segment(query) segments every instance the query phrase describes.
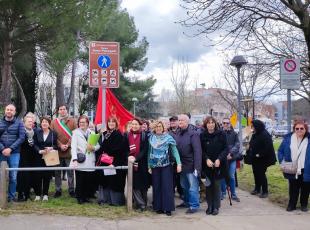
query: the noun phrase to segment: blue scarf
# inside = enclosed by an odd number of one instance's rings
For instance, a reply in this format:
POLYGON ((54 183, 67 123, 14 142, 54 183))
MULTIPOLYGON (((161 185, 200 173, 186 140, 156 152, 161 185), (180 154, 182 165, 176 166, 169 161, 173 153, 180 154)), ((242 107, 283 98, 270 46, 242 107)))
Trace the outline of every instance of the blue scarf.
POLYGON ((168 135, 170 134, 165 134, 159 135, 154 134, 150 136, 149 141, 151 148, 149 159, 149 164, 151 168, 160 167, 164 167, 170 164, 169 159, 168 148, 169 150, 169 145, 176 145, 176 143, 172 136, 168 135))

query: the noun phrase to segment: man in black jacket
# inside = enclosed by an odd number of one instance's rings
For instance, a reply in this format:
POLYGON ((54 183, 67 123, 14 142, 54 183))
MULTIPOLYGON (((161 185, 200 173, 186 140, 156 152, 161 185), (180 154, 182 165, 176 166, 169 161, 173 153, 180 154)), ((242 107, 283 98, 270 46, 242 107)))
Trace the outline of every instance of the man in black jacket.
POLYGON ((175 137, 177 144, 177 148, 179 152, 182 164, 182 171, 180 177, 181 186, 182 186, 184 194, 184 203, 177 207, 188 207, 187 214, 191 214, 197 212, 200 206, 199 201, 199 185, 198 176, 200 175, 202 162, 202 153, 200 139, 199 134, 195 131, 189 128, 189 117, 184 114, 178 116, 179 122, 179 129, 175 137))
MULTIPOLYGON (((232 129, 229 118, 224 118, 222 122, 223 131, 225 132, 227 140, 228 151, 227 160, 228 164, 229 184, 230 189, 232 197, 232 201, 233 200, 240 202, 240 200, 237 195, 235 189, 236 185, 235 184, 236 161, 236 160, 240 155, 240 142, 238 136, 238 134, 232 129)), ((222 201, 225 198, 226 194, 226 183, 225 179, 222 179, 221 184, 221 192, 222 192, 221 197, 222 201)))

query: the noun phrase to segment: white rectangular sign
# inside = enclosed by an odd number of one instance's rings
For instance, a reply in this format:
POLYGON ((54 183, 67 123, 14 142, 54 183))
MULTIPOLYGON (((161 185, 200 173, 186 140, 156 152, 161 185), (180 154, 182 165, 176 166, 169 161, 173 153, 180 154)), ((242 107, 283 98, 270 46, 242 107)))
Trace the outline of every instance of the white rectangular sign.
POLYGON ((300 61, 299 59, 295 59, 283 58, 280 61, 280 88, 283 89, 299 89, 301 84, 300 83, 300 61))

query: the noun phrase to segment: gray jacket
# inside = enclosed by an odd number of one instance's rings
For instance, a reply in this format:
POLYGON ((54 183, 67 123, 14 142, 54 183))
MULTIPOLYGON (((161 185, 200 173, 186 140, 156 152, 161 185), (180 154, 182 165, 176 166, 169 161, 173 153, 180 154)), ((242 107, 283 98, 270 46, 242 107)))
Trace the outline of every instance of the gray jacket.
POLYGON ((232 161, 236 160, 239 156, 240 158, 240 143, 238 135, 233 129, 229 129, 231 130, 222 130, 225 132, 227 140, 228 152, 229 153, 231 153, 232 157, 232 161))

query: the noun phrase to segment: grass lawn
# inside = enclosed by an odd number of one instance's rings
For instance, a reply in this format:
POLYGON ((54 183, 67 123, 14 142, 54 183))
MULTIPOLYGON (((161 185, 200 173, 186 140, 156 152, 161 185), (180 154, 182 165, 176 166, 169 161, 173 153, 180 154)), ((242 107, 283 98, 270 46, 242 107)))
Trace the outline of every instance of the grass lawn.
MULTIPOLYGON (((281 205, 282 206, 286 206, 288 202, 288 183, 286 179, 285 180, 281 171, 278 162, 276 165, 272 166, 267 169, 267 173, 269 194, 269 198, 271 201, 281 205)), ((251 165, 244 165, 244 166, 238 173, 238 179, 240 188, 248 191, 252 191, 254 187, 254 179, 251 165)), ((276 139, 274 142, 274 147, 276 151, 279 147, 281 143, 281 139, 276 139)))
POLYGON ((70 216, 100 217, 111 220, 112 219, 125 219, 133 216, 144 215, 151 215, 151 211, 147 211, 142 214, 138 212, 134 211, 129 213, 126 206, 120 207, 115 207, 107 205, 101 206, 97 204, 96 200, 93 200, 93 203, 80 205, 77 203, 76 199, 69 197, 67 190, 63 191, 62 197, 55 199, 53 198, 54 190, 53 182, 52 180, 49 196, 49 201, 47 202, 37 201, 39 202, 30 201, 18 203, 14 202, 8 204, 8 208, 4 210, 0 210, 0 215, 21 214, 53 214, 51 215, 58 214, 70 216))

